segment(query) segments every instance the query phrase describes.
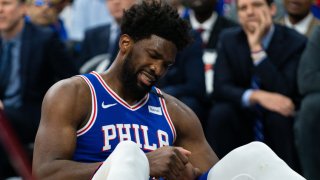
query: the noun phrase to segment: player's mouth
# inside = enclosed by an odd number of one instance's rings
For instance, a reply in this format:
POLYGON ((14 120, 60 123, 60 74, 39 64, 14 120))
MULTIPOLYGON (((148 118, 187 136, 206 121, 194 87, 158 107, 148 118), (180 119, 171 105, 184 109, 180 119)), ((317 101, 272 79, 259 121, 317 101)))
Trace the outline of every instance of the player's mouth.
POLYGON ((148 86, 152 86, 154 83, 155 85, 155 83, 157 79, 154 75, 151 74, 146 71, 141 71, 138 75, 138 80, 144 84, 144 85, 148 86))

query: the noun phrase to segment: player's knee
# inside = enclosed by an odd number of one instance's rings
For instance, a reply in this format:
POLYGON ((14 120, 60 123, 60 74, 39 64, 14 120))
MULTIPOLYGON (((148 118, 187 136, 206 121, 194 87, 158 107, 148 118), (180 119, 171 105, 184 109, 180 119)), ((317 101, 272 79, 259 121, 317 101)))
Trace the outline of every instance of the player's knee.
POLYGON ((123 160, 130 164, 131 163, 135 164, 134 163, 138 161, 136 160, 142 161, 140 160, 148 161, 145 154, 144 153, 135 142, 129 141, 122 141, 117 145, 116 149, 121 156, 122 156, 123 160))
POLYGON ((267 150, 265 149, 269 150, 270 148, 264 143, 257 141, 253 141, 255 142, 250 142, 252 143, 247 144, 247 148, 259 150, 267 150))
POLYGON ((135 142, 131 141, 121 141, 117 146, 117 148, 119 148, 130 151, 134 150, 139 149, 139 147, 135 142))
POLYGON ((137 173, 140 172, 142 176, 147 175, 148 177, 149 171, 149 162, 146 155, 145 154, 140 148, 137 144, 131 141, 124 141, 120 143, 119 143, 116 148, 114 152, 116 152, 117 153, 113 155, 112 159, 113 161, 117 161, 117 163, 120 163, 122 167, 127 167, 127 170, 130 171, 137 173))
POLYGON ((271 149, 271 148, 264 143, 256 141, 255 141, 243 146, 243 147, 242 151, 247 152, 248 152, 248 155, 253 157, 261 157, 259 156, 269 157, 273 159, 277 159, 278 157, 271 149))

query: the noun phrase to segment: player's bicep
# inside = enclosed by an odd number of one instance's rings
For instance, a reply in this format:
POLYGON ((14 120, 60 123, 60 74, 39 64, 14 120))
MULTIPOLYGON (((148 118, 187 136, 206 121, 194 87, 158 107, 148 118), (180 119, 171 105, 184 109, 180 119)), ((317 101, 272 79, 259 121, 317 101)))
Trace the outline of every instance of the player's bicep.
POLYGON ((34 157, 34 166, 39 166, 57 159, 71 159, 74 150, 76 145, 76 133, 78 121, 76 120, 80 117, 76 117, 76 110, 75 106, 77 102, 75 101, 76 95, 72 87, 70 88, 66 86, 67 82, 59 82, 52 87, 47 93, 44 99, 42 107, 41 119, 35 142, 34 157))
POLYGON ((192 110, 185 105, 177 101, 177 109, 173 112, 174 116, 174 122, 177 132, 177 139, 175 143, 176 146, 180 146, 190 151, 191 151, 190 161, 194 166, 199 168, 203 172, 211 168, 218 160, 216 155, 209 145, 205 138, 201 124, 198 118, 192 110))

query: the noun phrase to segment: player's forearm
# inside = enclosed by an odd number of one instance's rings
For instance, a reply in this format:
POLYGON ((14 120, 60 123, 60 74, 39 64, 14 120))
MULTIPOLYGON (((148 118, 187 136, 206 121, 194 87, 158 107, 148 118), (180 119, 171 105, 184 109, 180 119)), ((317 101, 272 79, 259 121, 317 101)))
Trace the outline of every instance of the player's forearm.
POLYGON ((56 161, 46 163, 42 165, 37 167, 33 166, 33 172, 36 178, 39 179, 53 179, 51 180, 60 179, 73 179, 82 180, 80 179, 86 180, 91 179, 95 172, 97 170, 101 163, 81 163, 68 160, 54 160, 56 161))

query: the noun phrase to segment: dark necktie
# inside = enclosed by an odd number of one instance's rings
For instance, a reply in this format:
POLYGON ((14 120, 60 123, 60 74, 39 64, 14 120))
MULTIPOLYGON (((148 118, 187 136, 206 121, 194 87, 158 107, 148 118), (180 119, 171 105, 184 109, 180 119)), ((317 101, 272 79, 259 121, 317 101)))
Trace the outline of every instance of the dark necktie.
POLYGON ((205 31, 204 30, 202 27, 199 27, 196 31, 200 33, 200 34, 205 31))
POLYGON ((202 42, 202 48, 205 48, 206 47, 206 43, 204 42, 202 38, 202 33, 206 30, 204 28, 200 27, 197 29, 195 30, 200 34, 202 42))
POLYGON ((12 65, 12 61, 11 57, 12 55, 11 50, 12 52, 13 43, 11 42, 7 42, 9 43, 4 43, 2 47, 2 50, 0 62, 0 87, 2 92, 5 92, 6 87, 7 87, 10 80, 12 65))
MULTIPOLYGON (((254 137, 256 141, 264 142, 264 135, 263 118, 263 108, 259 105, 255 105, 254 110, 256 114, 254 121, 254 137)), ((260 81, 257 76, 253 75, 251 83, 252 88, 255 89, 260 89, 260 81)))

